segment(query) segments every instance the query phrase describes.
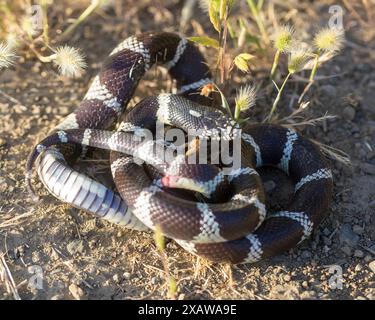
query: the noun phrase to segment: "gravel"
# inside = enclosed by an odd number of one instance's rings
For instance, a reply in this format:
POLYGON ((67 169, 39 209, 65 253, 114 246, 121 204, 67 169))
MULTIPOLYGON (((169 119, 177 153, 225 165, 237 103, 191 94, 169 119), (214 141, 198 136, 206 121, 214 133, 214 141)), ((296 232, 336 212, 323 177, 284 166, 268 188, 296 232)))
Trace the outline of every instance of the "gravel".
POLYGON ((369 267, 371 271, 375 274, 375 260, 373 260, 373 261, 369 263, 369 267))
POLYGON ((351 224, 343 224, 340 230, 340 237, 339 235, 340 243, 342 244, 346 244, 352 247, 356 246, 358 244, 360 237, 355 233, 353 231, 350 225, 351 224))
POLYGON ((74 284, 69 285, 69 291, 73 297, 74 299, 78 300, 82 300, 84 296, 84 292, 83 291, 80 287, 73 283, 74 284))
POLYGON ((346 106, 343 110, 342 114, 344 119, 350 121, 351 121, 355 118, 356 112, 354 108, 350 106, 346 106))
POLYGON ((82 254, 84 250, 84 245, 82 240, 74 240, 70 242, 69 243, 67 246, 67 251, 72 255, 78 254, 82 254))

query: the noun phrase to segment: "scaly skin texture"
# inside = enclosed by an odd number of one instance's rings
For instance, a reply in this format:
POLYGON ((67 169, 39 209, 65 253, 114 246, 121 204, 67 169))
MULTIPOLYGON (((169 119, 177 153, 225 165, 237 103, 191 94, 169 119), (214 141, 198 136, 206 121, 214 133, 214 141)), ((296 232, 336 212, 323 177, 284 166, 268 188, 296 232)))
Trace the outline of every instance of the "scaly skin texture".
POLYGON ((309 236, 326 214, 332 193, 332 178, 329 165, 316 146, 293 130, 273 125, 261 125, 247 126, 239 133, 237 124, 219 110, 206 106, 207 99, 197 94, 201 85, 210 81, 211 75, 198 50, 184 39, 168 32, 130 37, 118 46, 104 63, 101 71, 94 81, 78 109, 57 127, 55 131, 38 144, 30 155, 27 166, 27 182, 31 190, 30 180, 32 167, 38 156, 42 153, 38 169, 39 175, 49 191, 61 200, 100 216, 110 221, 140 230, 159 226, 165 235, 174 239, 188 251, 214 261, 236 263, 251 263, 280 253, 293 247, 309 236), (200 130, 200 138, 211 140, 219 130, 221 138, 233 142, 237 131, 241 139, 241 166, 224 175, 221 166, 207 165, 204 170, 198 165, 179 164, 179 179, 169 173, 170 165, 159 164, 153 153, 154 148, 169 148, 154 142, 144 144, 134 137, 145 129, 155 130, 157 121, 185 130, 200 130), (64 159, 64 146, 87 146, 111 150, 111 170, 119 194, 70 168, 64 159), (125 109, 141 77, 157 61, 165 64, 180 89, 180 95, 165 94, 144 99, 126 115, 117 132, 104 131, 114 124, 125 109), (266 215, 264 193, 260 177, 255 169, 265 165, 276 166, 289 175, 295 182, 295 194, 286 210, 266 215), (174 190, 185 186, 190 190, 203 190, 211 199, 200 199, 186 191, 174 190), (147 165, 139 165, 132 157, 145 161, 147 165), (52 151, 50 146, 57 146, 58 150, 52 151))

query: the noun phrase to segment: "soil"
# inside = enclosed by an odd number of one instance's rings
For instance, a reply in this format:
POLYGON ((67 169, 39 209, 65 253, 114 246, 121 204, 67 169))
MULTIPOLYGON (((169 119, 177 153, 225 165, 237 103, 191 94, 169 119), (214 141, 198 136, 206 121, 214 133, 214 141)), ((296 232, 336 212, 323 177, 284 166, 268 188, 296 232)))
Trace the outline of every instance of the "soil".
MULTIPOLYGON (((119 41, 137 32, 151 30, 178 31, 182 1, 166 1, 162 4, 141 0, 137 7, 125 2, 124 10, 116 14, 110 10, 93 16, 75 31, 69 43, 85 52, 88 63, 87 73, 80 79, 70 80, 60 77, 51 65, 41 63, 29 53, 23 53, 15 66, 0 72, 0 248, 22 299, 154 299, 167 297, 167 288, 162 262, 153 240, 153 234, 131 231, 98 219, 83 211, 78 210, 60 202, 48 194, 36 178, 35 185, 43 196, 43 203, 36 205, 29 198, 23 181, 26 158, 32 146, 76 107, 87 89, 91 79, 98 71, 103 60, 119 41), (38 274, 43 280, 40 287, 35 286, 38 274)), ((317 71, 320 78, 305 97, 311 104, 306 116, 318 117, 328 113, 337 117, 317 124, 300 128, 304 135, 347 153, 351 161, 350 167, 333 159, 334 194, 328 215, 310 239, 285 254, 250 265, 233 266, 209 263, 186 252, 173 241, 167 242, 166 249, 170 271, 178 283, 177 299, 375 299, 375 55, 373 27, 369 25, 366 15, 359 5, 360 20, 353 12, 346 10, 344 17, 347 42, 344 51, 317 71), (342 287, 337 280, 337 274, 342 270, 342 287)), ((251 81, 262 85, 263 95, 259 100, 252 115, 253 120, 261 120, 267 113, 276 93, 268 81, 264 70, 269 70, 271 60, 266 57, 254 63, 250 75, 235 74, 227 92, 232 96, 239 84, 251 81)), ((320 1, 308 8, 296 3, 299 17, 293 20, 296 24, 304 22, 304 27, 297 28, 308 35, 318 25, 324 25, 328 18, 328 7, 333 1, 320 1)), ((136 100, 169 89, 170 83, 160 71, 149 73, 136 92, 136 100)), ((283 194, 285 178, 274 172, 264 172, 262 176, 268 187, 268 194, 272 203, 285 200, 273 195, 283 194)), ((296 99, 303 89, 304 83, 295 79, 289 84, 279 107, 287 115, 296 106, 296 99)), ((194 19, 184 32, 189 35, 199 35, 202 30, 211 30, 206 16, 198 9, 194 9, 194 19)), ((0 282, 0 299, 13 299, 4 282, 0 282)), ((279 19, 284 19, 289 9, 281 6, 279 19)), ((212 50, 204 49, 206 56, 212 56, 212 50)))

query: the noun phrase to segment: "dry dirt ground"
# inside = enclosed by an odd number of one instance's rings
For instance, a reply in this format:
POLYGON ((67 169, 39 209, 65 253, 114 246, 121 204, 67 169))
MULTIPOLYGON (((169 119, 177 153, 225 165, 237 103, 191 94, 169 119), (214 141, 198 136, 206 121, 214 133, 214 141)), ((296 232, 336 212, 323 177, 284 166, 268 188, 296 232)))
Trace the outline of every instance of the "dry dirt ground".
MULTIPOLYGON (((44 194, 42 205, 35 205, 29 199, 23 182, 25 161, 30 148, 64 117, 76 107, 103 60, 115 44, 127 36, 139 31, 156 30, 178 31, 182 0, 160 2, 140 1, 138 7, 126 2, 121 15, 117 17, 111 12, 94 16, 75 32, 69 43, 82 49, 87 56, 88 70, 82 79, 70 80, 60 78, 51 66, 40 63, 34 57, 23 54, 15 67, 0 72, 0 247, 22 299, 122 299, 165 298, 167 290, 161 260, 155 247, 152 234, 130 231, 102 221, 84 212, 63 204, 47 194, 39 182, 38 191, 44 194), (43 277, 42 285, 39 289, 32 286, 38 275, 43 277)), ((171 272, 178 283, 178 299, 284 299, 375 299, 375 261, 375 230, 375 66, 374 35, 368 33, 375 28, 366 22, 366 15, 360 6, 356 14, 346 9, 344 19, 347 35, 347 44, 342 53, 319 70, 319 76, 327 76, 311 89, 308 98, 313 104, 308 114, 314 118, 328 112, 338 117, 313 127, 302 128, 305 135, 349 154, 353 166, 347 166, 333 161, 334 196, 328 217, 317 229, 312 238, 289 252, 253 265, 237 266, 210 264, 187 253, 171 240, 166 247, 171 272), (342 271, 342 286, 335 289, 329 285, 330 279, 338 284, 329 269, 330 264, 336 266, 331 271, 342 271)), ((315 1, 307 6, 298 5, 297 13, 291 9, 296 1, 285 1, 280 7, 280 20, 287 11, 292 22, 304 21, 305 25, 297 29, 307 34, 327 21, 328 5, 333 1, 315 1)), ((239 82, 253 81, 262 84, 265 93, 259 100, 253 115, 254 120, 258 120, 266 114, 275 95, 264 70, 268 70, 262 59, 255 64, 250 76, 236 75, 231 85, 233 93, 239 82)), ((291 82, 279 107, 287 113, 296 105, 288 103, 303 89, 301 82, 291 82)), ((136 98, 161 91, 156 86, 155 78, 162 79, 161 73, 151 72, 137 92, 136 98)), ((206 16, 195 8, 193 28, 189 25, 185 32, 189 35, 199 34, 200 26, 210 31, 206 16)), ((267 172, 263 176, 265 181, 273 181, 277 185, 269 193, 270 199, 285 189, 279 179, 267 172)), ((0 282, 0 299, 13 299, 4 282, 0 282)), ((163 84, 161 89, 167 89, 169 84, 163 84)))

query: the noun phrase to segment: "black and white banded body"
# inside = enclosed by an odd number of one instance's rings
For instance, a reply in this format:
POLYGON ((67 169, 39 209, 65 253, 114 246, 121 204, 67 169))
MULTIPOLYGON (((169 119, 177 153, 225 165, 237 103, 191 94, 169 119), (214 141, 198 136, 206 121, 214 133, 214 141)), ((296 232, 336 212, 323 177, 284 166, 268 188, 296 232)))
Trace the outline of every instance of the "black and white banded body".
POLYGON ((32 165, 41 153, 41 159, 38 165, 39 176, 52 194, 64 201, 117 223, 136 229, 155 229, 158 225, 165 235, 174 239, 188 251, 214 261, 236 263, 251 263, 280 253, 291 248, 308 237, 324 217, 328 209, 332 191, 332 177, 328 162, 315 145, 292 129, 274 125, 254 125, 243 128, 241 136, 246 157, 240 167, 226 176, 213 167, 181 166, 181 172, 171 174, 168 167, 160 166, 154 171, 134 161, 134 156, 157 168, 157 163, 151 154, 151 149, 159 146, 155 143, 145 146, 133 139, 137 130, 154 127, 156 121, 184 129, 201 129, 204 135, 210 136, 214 130, 220 129, 229 136, 237 125, 223 112, 196 102, 205 99, 197 94, 199 87, 211 81, 211 75, 203 59, 195 47, 185 40, 173 34, 162 33, 153 35, 147 34, 127 39, 114 50, 95 79, 80 107, 71 115, 50 135, 38 144, 30 155, 28 163, 28 183, 31 176, 32 165), (111 169, 118 193, 71 169, 60 151, 50 146, 88 146, 111 150, 111 169), (107 131, 117 120, 131 97, 140 78, 155 61, 164 63, 172 76, 177 80, 180 95, 164 94, 144 99, 126 115, 117 132, 107 131), (284 211, 266 214, 264 191, 256 168, 268 165, 278 167, 292 178, 295 184, 295 194, 290 204, 284 211), (171 189, 176 188, 198 192, 206 196, 206 200, 200 201, 190 196, 182 197, 171 189))

